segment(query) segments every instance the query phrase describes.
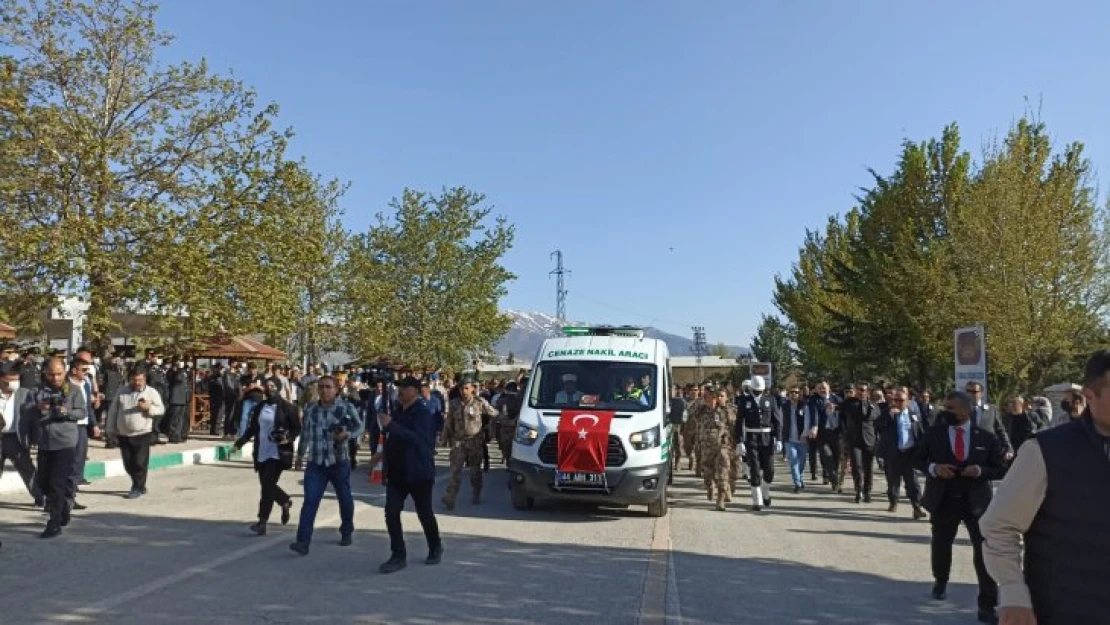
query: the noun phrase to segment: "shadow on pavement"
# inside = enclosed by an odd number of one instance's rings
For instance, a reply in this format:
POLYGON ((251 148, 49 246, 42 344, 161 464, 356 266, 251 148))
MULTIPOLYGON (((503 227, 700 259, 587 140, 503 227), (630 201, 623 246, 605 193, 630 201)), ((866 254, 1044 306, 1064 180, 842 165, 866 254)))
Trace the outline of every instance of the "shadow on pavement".
MULTIPOLYGON (((301 558, 286 550, 294 527, 274 527, 269 537, 249 537, 243 524, 101 512, 82 516, 58 539, 44 543, 28 536, 42 528, 15 527, 14 537, 20 561, 38 561, 39 551, 65 567, 0 566, 0 596, 5 622, 100 622, 118 624, 243 622, 252 623, 399 623, 403 624, 450 623, 604 623, 632 625, 637 622, 648 556, 647 550, 526 542, 511 539, 452 534, 444 536, 446 555, 440 567, 423 566, 426 547, 414 518, 406 517, 410 568, 393 576, 380 576, 375 568, 388 554, 388 538, 380 531, 357 531, 353 547, 338 548, 334 528, 317 531, 310 556, 301 558), (100 602, 143 586, 110 609, 98 610, 100 602), (61 584, 66 592, 44 592, 61 584)), ((678 596, 684 624, 799 624, 854 623, 873 625, 966 622, 967 610, 957 611, 954 603, 932 603, 923 584, 894 581, 867 573, 833 570, 773 559, 737 559, 675 551, 678 596)), ((953 584, 952 597, 968 598, 974 590, 953 584)))

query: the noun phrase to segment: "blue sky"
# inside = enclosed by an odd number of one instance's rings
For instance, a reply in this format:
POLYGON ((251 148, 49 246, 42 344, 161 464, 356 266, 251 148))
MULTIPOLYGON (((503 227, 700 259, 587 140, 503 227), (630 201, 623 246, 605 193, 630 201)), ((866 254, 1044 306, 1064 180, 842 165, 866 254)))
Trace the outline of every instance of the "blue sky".
POLYGON ((550 251, 560 248, 570 269, 568 312, 576 320, 653 325, 685 335, 694 324, 706 326, 709 341, 747 344, 763 312, 771 312, 774 275, 788 272, 806 229, 851 206, 854 190, 868 182, 867 167, 890 171, 902 139, 935 137, 947 122, 959 121, 967 147, 976 150, 1033 105, 1060 141, 1083 140, 1096 167, 1110 167, 1110 87, 1103 62, 1110 57, 1110 2, 977 1, 801 1, 426 1, 165 0, 159 25, 178 36, 165 58, 206 58, 216 71, 233 70, 266 100, 280 103, 282 121, 297 130, 294 148, 317 172, 352 183, 344 202, 349 227, 360 229, 406 186, 430 190, 461 184, 485 192, 497 211, 517 223, 517 242, 505 262, 517 275, 505 307, 554 312, 550 251))

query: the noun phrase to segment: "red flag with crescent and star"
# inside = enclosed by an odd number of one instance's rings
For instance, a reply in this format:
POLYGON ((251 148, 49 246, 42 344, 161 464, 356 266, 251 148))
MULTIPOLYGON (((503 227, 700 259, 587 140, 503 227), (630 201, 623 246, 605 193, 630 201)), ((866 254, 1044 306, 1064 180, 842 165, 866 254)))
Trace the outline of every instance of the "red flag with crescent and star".
POLYGON ((574 410, 563 410, 561 414, 557 434, 557 469, 562 472, 571 473, 590 473, 599 474, 605 472, 610 427, 614 413, 610 411, 574 410))

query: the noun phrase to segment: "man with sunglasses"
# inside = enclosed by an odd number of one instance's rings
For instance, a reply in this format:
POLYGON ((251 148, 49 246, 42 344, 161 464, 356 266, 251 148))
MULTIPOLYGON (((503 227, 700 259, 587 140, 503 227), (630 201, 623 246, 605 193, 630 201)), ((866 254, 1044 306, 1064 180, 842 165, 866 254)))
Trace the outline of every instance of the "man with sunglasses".
POLYGON ((876 438, 875 424, 880 414, 880 408, 870 401, 869 385, 863 381, 855 385, 855 396, 845 400, 842 405, 843 424, 849 448, 849 460, 855 493, 855 503, 870 503, 873 475, 874 453, 876 438))
POLYGON ((924 438, 925 429, 924 420, 918 408, 908 400, 908 394, 905 388, 895 388, 887 400, 890 409, 882 414, 876 426, 881 433, 878 446, 878 456, 884 458, 884 469, 888 487, 889 512, 897 512, 901 483, 905 483, 906 494, 913 508, 913 519, 922 519, 927 516, 921 506, 921 496, 914 463, 915 449, 924 438))

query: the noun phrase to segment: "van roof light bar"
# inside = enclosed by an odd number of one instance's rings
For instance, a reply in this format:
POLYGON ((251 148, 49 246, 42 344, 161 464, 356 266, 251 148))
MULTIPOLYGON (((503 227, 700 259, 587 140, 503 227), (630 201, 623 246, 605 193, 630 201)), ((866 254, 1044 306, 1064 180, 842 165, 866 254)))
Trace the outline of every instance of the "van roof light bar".
POLYGON ((631 337, 640 339, 644 339, 644 330, 641 328, 630 326, 565 326, 563 330, 564 335, 569 337, 582 336, 614 336, 631 337))

